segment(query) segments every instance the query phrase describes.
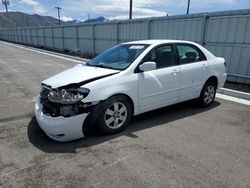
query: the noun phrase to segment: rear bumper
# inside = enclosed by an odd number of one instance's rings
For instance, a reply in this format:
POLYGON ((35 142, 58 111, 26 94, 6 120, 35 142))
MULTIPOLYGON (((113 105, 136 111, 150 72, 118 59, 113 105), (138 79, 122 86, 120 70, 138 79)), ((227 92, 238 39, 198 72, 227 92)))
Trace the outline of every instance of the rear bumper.
POLYGON ((222 75, 221 75, 219 80, 218 87, 219 88, 223 87, 225 83, 227 78, 227 74, 225 73, 222 75))
POLYGON ((66 118, 61 116, 59 117, 51 117, 44 114, 43 114, 42 110, 42 106, 40 102, 40 97, 39 95, 36 99, 35 108, 35 113, 37 121, 42 130, 52 139, 61 142, 65 142, 85 137, 84 136, 82 130, 83 123, 86 118, 88 114, 89 113, 86 113, 66 118))

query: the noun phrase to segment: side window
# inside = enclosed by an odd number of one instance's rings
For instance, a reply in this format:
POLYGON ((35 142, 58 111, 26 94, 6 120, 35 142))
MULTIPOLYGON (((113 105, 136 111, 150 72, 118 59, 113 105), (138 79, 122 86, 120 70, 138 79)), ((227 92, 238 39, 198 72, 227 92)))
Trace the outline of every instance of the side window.
POLYGON ((175 58, 174 51, 172 45, 165 45, 163 46, 157 47, 149 52, 145 57, 144 56, 143 62, 152 61, 156 63, 156 67, 157 69, 167 67, 176 65, 175 64, 175 58))
POLYGON ((206 60, 206 59, 202 52, 195 47, 191 45, 183 44, 177 44, 177 49, 179 54, 180 64, 185 64, 195 62, 202 61, 206 60))

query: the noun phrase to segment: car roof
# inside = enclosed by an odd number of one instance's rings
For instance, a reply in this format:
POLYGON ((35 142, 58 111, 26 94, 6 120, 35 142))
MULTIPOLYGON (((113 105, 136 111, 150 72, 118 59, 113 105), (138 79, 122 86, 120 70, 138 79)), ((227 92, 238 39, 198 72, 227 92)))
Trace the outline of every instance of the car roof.
POLYGON ((159 39, 155 40, 157 39, 154 39, 150 40, 143 40, 133 41, 125 43, 126 44, 147 44, 151 45, 155 44, 155 45, 159 44, 168 43, 188 43, 192 44, 194 43, 190 41, 180 40, 175 40, 161 39, 161 40, 159 39))
POLYGON ((168 43, 185 43, 195 45, 197 48, 198 46, 200 50, 202 50, 203 54, 204 52, 207 58, 214 58, 215 56, 210 52, 202 46, 199 44, 191 41, 181 40, 177 40, 161 39, 151 39, 149 40, 143 40, 133 41, 125 43, 123 44, 146 44, 155 46, 168 43))

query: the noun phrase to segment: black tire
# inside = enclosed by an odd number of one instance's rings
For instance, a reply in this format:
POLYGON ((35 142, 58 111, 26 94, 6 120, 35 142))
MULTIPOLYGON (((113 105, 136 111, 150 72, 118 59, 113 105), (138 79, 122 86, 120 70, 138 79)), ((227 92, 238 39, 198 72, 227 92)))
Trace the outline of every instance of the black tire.
POLYGON ((96 125, 100 133, 105 134, 110 134, 119 132, 123 130, 127 125, 130 121, 132 116, 132 107, 130 103, 127 98, 127 97, 120 95, 115 96, 111 97, 102 103, 102 111, 100 115, 97 120, 96 125), (117 109, 117 104, 119 110, 115 110, 116 107, 117 109), (111 112, 113 112, 113 115, 111 115, 111 112), (110 123, 110 124, 107 123, 111 122, 110 123))
POLYGON ((214 82, 210 81, 209 81, 204 84, 206 85, 204 85, 199 98, 198 100, 201 107, 209 107, 214 101, 216 93, 216 84, 214 82))

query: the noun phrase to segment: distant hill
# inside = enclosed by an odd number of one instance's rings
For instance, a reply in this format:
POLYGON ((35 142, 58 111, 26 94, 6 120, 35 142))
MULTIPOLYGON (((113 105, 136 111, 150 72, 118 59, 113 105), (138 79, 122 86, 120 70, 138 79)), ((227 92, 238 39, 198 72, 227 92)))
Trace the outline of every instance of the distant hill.
MULTIPOLYGON (((30 15, 25 13, 19 12, 10 12, 6 13, 0 12, 0 28, 7 27, 30 27, 49 26, 53 26, 58 24, 58 19, 48 16, 41 16, 36 14, 30 15)), ((66 22, 62 22, 63 25, 66 22)))
POLYGON ((99 17, 87 20, 86 20, 82 23, 86 23, 97 22, 102 22, 106 20, 103 16, 101 16, 99 17))
MULTIPOLYGON (((20 28, 31 27, 50 26, 53 26, 58 25, 58 19, 55 18, 50 16, 43 16, 35 14, 32 15, 20 12, 10 12, 6 13, 4 12, 0 12, 0 28, 11 28, 16 27, 20 28)), ((101 16, 102 17, 95 18, 81 22, 79 23, 81 23, 102 22, 106 20, 105 18, 101 16)), ((78 23, 76 20, 72 20, 72 21, 65 22, 61 21, 61 24, 66 25, 74 25, 78 23)))
POLYGON ((88 23, 101 22, 106 21, 105 17, 100 16, 100 17, 95 18, 83 21, 80 21, 80 22, 76 20, 72 20, 72 21, 65 22, 65 24, 70 25, 75 25, 79 23, 88 23))

